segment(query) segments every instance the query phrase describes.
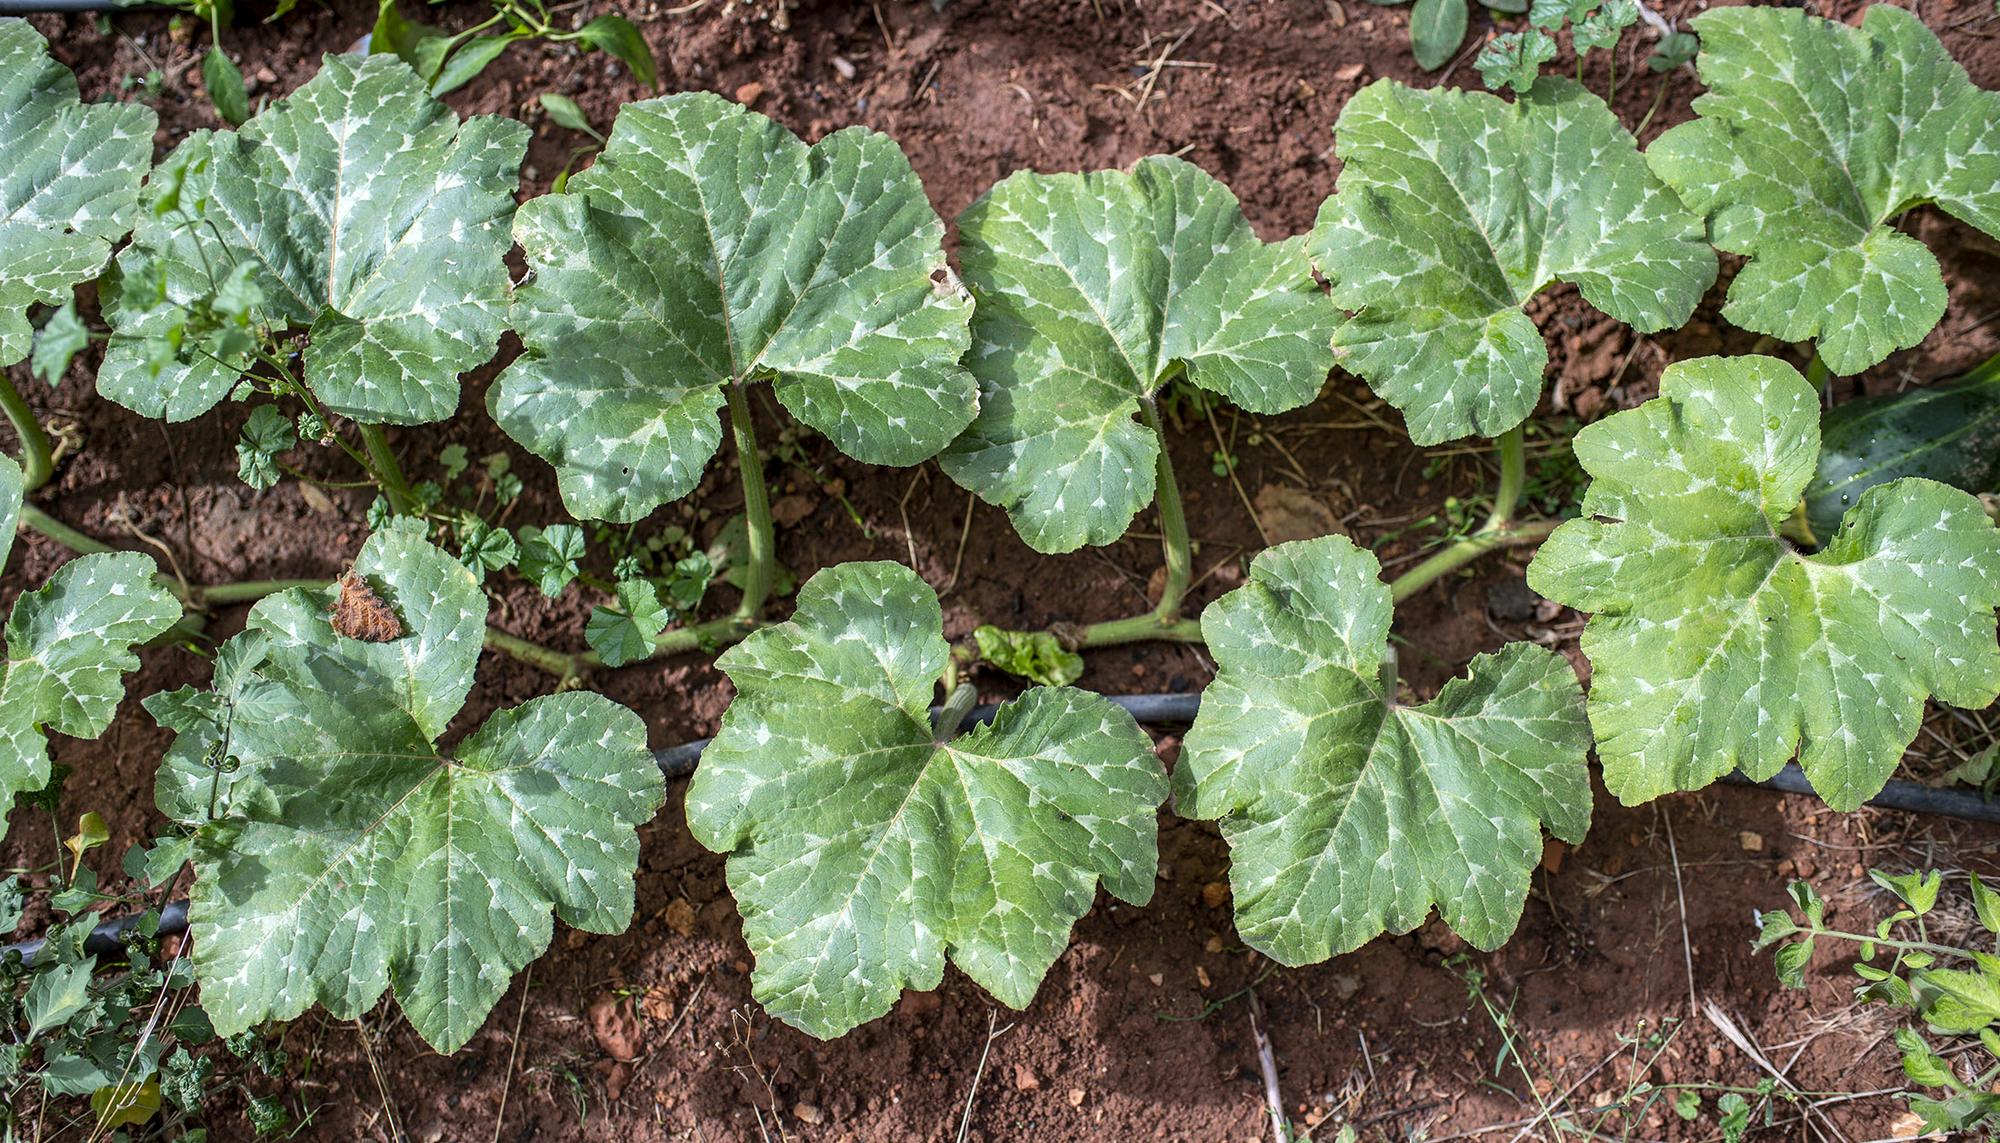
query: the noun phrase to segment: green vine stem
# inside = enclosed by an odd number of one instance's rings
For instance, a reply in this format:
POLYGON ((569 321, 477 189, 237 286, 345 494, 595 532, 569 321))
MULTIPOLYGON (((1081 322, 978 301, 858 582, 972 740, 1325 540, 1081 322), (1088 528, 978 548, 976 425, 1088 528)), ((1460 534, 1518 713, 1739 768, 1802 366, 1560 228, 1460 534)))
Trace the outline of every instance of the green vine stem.
POLYGON ((415 514, 419 506, 381 426, 372 424, 356 423, 370 461, 369 468, 377 483, 381 486, 393 509, 399 514, 415 514))
POLYGON ((651 657, 661 657, 704 650, 734 644, 762 626, 761 622, 732 616, 665 631, 655 638, 651 657))
POLYGON ((1807 380, 1817 392, 1824 394, 1831 378, 1830 371, 1819 352, 1815 343, 1805 374, 1807 380))
POLYGON ((1149 395, 1142 399, 1141 408, 1144 420, 1155 436, 1157 444, 1156 509, 1160 521, 1166 574, 1161 597, 1152 617, 1160 628, 1171 627, 1179 622, 1181 606, 1191 583, 1191 545, 1184 511, 1166 437, 1161 424, 1154 396, 1149 395))
POLYGON ((1165 575, 1161 596, 1153 610, 1145 614, 1072 628, 1062 639, 1073 651, 1147 641, 1163 641, 1199 644, 1204 641, 1198 620, 1182 618, 1181 611, 1192 580, 1191 544, 1183 505, 1155 397, 1149 394, 1140 400, 1142 419, 1155 436, 1157 447, 1155 506, 1160 523, 1165 575))
POLYGON ((488 625, 484 639, 485 647, 550 674, 558 680, 558 689, 569 690, 579 686, 587 673, 602 663, 593 652, 571 653, 561 652, 512 635, 488 625))
POLYGON ((1073 641, 1073 649, 1079 650, 1149 641, 1162 641, 1201 644, 1204 640, 1198 619, 1180 619, 1164 624, 1156 614, 1143 615, 1086 625, 1073 641))
MULTIPOLYGON (((252 602, 291 588, 325 589, 330 581, 322 579, 280 579, 238 582, 202 587, 184 585, 163 574, 156 578, 190 611, 197 612, 220 606, 252 602)), ((564 689, 578 685, 585 674, 602 663, 594 653, 572 654, 556 651, 488 627, 484 645, 555 676, 564 689)), ((102 554, 118 550, 57 520, 33 505, 22 505, 21 525, 37 532, 80 555, 102 554)), ((704 644, 692 641, 689 648, 704 644)))
POLYGON ((36 532, 79 555, 112 553, 115 549, 57 520, 30 503, 23 503, 19 515, 19 526, 36 532))
POLYGON ((733 383, 726 386, 733 441, 738 457, 744 500, 748 553, 748 563, 742 597, 736 612, 736 621, 754 623, 761 614, 770 594, 774 578, 775 540, 769 497, 745 388, 742 384, 733 383))
POLYGON ((47 483, 53 475, 53 454, 48 436, 32 410, 8 377, 0 373, 0 411, 4 411, 22 444, 20 460, 25 480, 24 492, 33 492, 47 483))
POLYGON ((1517 425, 1495 439, 1501 474, 1492 509, 1479 531, 1450 545, 1397 577, 1391 584, 1392 601, 1399 603, 1441 578, 1487 554, 1504 548, 1538 543, 1557 527, 1558 521, 1515 523, 1513 516, 1525 485, 1524 429, 1517 425))

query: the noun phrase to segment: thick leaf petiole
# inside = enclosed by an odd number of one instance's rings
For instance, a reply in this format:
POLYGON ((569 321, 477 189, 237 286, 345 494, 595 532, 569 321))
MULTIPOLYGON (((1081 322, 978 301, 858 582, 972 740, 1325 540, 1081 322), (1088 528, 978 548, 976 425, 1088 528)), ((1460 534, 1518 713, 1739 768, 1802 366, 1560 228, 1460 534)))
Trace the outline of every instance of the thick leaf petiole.
POLYGON ((420 510, 416 499, 380 425, 356 423, 369 459, 368 469, 387 497, 392 508, 399 514, 415 514, 420 510))
POLYGON ((1508 547, 1539 543, 1555 529, 1559 521, 1517 522, 1513 519, 1525 482, 1524 430, 1519 424, 1494 440, 1501 472, 1492 510, 1478 532, 1451 544, 1396 578, 1391 585, 1392 602, 1400 602, 1440 579, 1488 553, 1508 547))
POLYGON ((1184 512, 1166 438, 1162 428, 1154 396, 1149 395, 1140 402, 1144 420, 1155 436, 1157 443, 1156 508, 1160 519, 1166 575, 1161 598, 1152 615, 1160 627, 1170 627, 1179 621, 1181 607, 1191 582, 1191 545, 1184 512))
POLYGON ((945 701, 932 715, 933 740, 939 744, 949 742, 956 734, 968 715, 977 704, 977 689, 969 683, 959 683, 952 687, 945 701))
POLYGON ((24 479, 24 492, 33 492, 48 482, 53 472, 53 455, 49 438, 32 410, 8 378, 0 374, 0 411, 4 411, 20 442, 20 461, 24 479))
POLYGON ((748 553, 748 562, 742 597, 736 612, 738 623, 755 623, 768 599, 774 578, 775 558, 775 539, 769 496, 744 385, 732 383, 726 386, 733 442, 738 456, 743 491, 748 553))

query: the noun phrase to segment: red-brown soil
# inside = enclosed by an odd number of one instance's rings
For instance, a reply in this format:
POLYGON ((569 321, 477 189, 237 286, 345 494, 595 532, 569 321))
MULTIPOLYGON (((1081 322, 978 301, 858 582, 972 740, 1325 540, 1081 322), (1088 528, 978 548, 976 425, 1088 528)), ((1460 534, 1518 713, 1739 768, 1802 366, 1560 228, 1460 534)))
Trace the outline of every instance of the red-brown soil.
MULTIPOLYGON (((1836 815, 1809 800, 1725 787, 1628 810, 1602 798, 1589 840, 1572 853, 1552 847, 1513 942, 1481 955, 1434 924, 1308 969, 1283 970, 1238 944, 1219 893, 1228 855, 1213 827, 1163 817, 1161 883, 1144 910, 1100 900, 1026 1012, 1005 1011, 959 975, 842 1040, 823 1044, 766 1018, 748 997, 748 957, 718 859, 688 837, 674 783, 666 810, 644 831, 637 920, 618 938, 565 931, 455 1057, 434 1056, 387 1005, 356 1027, 309 1014, 286 1034, 293 1065, 281 1091, 315 1138, 446 1140, 941 1140, 983 1140, 1270 1139, 1245 986, 1267 1019, 1287 1111, 1328 1140, 1344 1121, 1371 1139, 1515 1138, 1542 1106, 1603 1107, 1642 1081, 1754 1086, 1761 1068, 1691 1005, 1712 1001, 1800 1090, 1867 1093, 1900 1083, 1886 1021, 1850 1002, 1846 968, 1827 952, 1804 993, 1778 989, 1768 958, 1749 953, 1753 910, 1777 906, 1792 875, 1810 876, 1858 928, 1882 903, 1865 899, 1867 865, 1993 869, 2000 830, 1878 811, 1836 815), (1474 970, 1520 1046, 1514 1053, 1465 982, 1474 970), (1665 1032, 1673 1039, 1654 1067, 1632 1042, 1665 1032)), ((947 220, 1010 170, 1111 167, 1153 152, 1180 152, 1230 183, 1266 237, 1305 230, 1338 174, 1330 132, 1342 101, 1376 77, 1476 85, 1469 54, 1491 25, 1478 5, 1466 51, 1440 76, 1416 72, 1407 47, 1408 10, 1348 0, 976 0, 777 5, 711 0, 678 9, 650 0, 626 9, 656 48, 665 90, 712 89, 749 101, 809 138, 858 122, 897 137, 947 220)), ((33 399, 69 446, 43 508, 118 545, 165 545, 191 582, 336 575, 365 537, 361 494, 252 493, 234 477, 238 406, 174 428, 130 416, 92 395, 87 354, 59 390, 32 384, 33 399)), ((1294 415, 1175 425, 1173 446, 1199 547, 1197 604, 1235 585, 1260 540, 1244 499, 1325 518, 1402 566, 1439 532, 1424 521, 1483 488, 1488 466, 1475 450, 1415 450, 1357 380, 1337 374, 1320 402, 1294 415), (1216 432, 1232 442, 1242 491, 1210 472, 1216 432)), ((772 465, 795 520, 779 537, 781 559, 801 575, 847 559, 905 559, 943 592, 950 635, 984 620, 1019 628, 1140 611, 1159 552, 1145 537, 1062 558, 1038 557, 938 472, 860 466, 806 434, 797 465, 772 465), (859 522, 825 489, 839 480, 859 522)), ((1720 286, 1685 330, 1640 338, 1558 289, 1535 307, 1551 349, 1549 415, 1592 418, 1647 398, 1667 361, 1758 346, 1718 317, 1720 286)), ((1574 650, 1580 617, 1520 618, 1520 560, 1495 559, 1410 601, 1397 617, 1411 685, 1429 694, 1481 650, 1523 637, 1574 650)), ((572 94, 600 127, 642 90, 607 56, 530 43, 451 98, 462 111, 513 113, 535 126, 523 194, 543 193, 581 139, 547 121, 538 93, 572 94)), ((37 19, 93 98, 159 70, 162 154, 189 130, 217 125, 199 89, 199 40, 155 13, 116 16, 107 36, 89 18, 37 19)), ((1921 211, 1911 222, 1944 260, 1952 308, 1935 334, 1837 391, 1881 391, 1960 370, 2000 349, 2000 250, 1965 227, 1921 211)), ((158 826, 150 782, 167 737, 132 701, 100 742, 60 741, 65 816, 92 808, 112 823, 112 855, 158 826)), ((283 93, 368 31, 373 6, 336 0, 225 30, 257 97, 283 93)), ((604 674, 594 684, 644 714, 659 746, 712 732, 730 691, 705 658, 691 657, 604 674)), ((418 479, 445 443, 510 453, 529 487, 509 524, 560 519, 549 469, 511 446, 483 415, 483 391, 498 363, 470 378, 460 420, 395 437, 418 479)), ((1083 685, 1114 693, 1200 688, 1210 669, 1199 650, 1144 645, 1092 653, 1083 685)), ((2000 86, 2000 22, 1988 0, 1932 0, 1920 12, 1983 86, 2000 86)), ((495 584, 496 619, 515 634, 574 649, 592 600, 576 590, 553 604, 507 576, 495 584)), ((742 503, 731 461, 721 460, 699 493, 657 517, 706 535, 742 503)), ((465 722, 549 689, 545 675, 489 654, 465 722)), ((1643 67, 1654 38, 1641 29, 1619 47, 1617 110, 1636 125, 1662 82, 1643 67)), ((1859 1140, 1892 1135, 1899 1105, 1872 1096, 1825 1106, 1819 1129, 1859 1140)), ((206 677, 198 657, 156 649, 132 683, 135 696, 206 677)), ((2 604, 67 558, 50 542, 25 538, 0 588, 2 604)), ((1685 1125, 1658 1101, 1627 1126, 1633 1138, 1714 1138, 1713 1114, 1685 1125)), ((45 822, 20 821, 5 846, 12 865, 34 865, 53 843, 45 822)), ((1673 73, 1646 136, 1687 117, 1696 83, 1673 73)), ((239 1098, 207 1117, 214 1139, 248 1138, 239 1098)), ((485 5, 458 0, 420 15, 464 27, 485 5)), ((1769 1139, 1809 1138, 1794 1107, 1780 1105, 1769 1139)), ((784 422, 767 398, 759 430, 772 442, 784 422)), ((613 6, 585 0, 561 10, 578 21, 613 6)), ((1584 72, 1600 92, 1610 78, 1600 55, 1584 72)), ((1912 757, 1928 765, 1943 748, 1924 737, 1912 757)), ((213 621, 218 637, 241 626, 241 609, 213 621)), ((1683 20, 1699 6, 1671 0, 1664 14, 1683 20)))

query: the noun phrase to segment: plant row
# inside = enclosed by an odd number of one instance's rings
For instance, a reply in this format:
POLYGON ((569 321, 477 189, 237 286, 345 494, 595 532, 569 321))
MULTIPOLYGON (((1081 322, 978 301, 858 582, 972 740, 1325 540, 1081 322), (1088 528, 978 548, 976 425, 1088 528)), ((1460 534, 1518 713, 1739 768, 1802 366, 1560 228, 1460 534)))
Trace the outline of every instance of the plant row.
MULTIPOLYGON (((1932 699, 1977 708, 2000 696, 2000 534, 1976 497, 1892 462, 1826 475, 1817 380, 1866 368, 1931 331, 1947 301, 1937 260, 1893 222, 1923 202, 2000 237, 2000 95, 1977 88, 1914 16, 1876 6, 1858 29, 1776 8, 1702 14, 1699 115, 1642 151, 1602 100, 1573 81, 1531 75, 1514 98, 1376 82, 1346 104, 1334 131, 1344 170, 1310 234, 1261 242, 1228 189, 1190 162, 1151 156, 1122 171, 1007 177, 958 219, 963 283, 945 259, 942 224, 892 139, 854 127, 812 143, 716 95, 682 94, 626 105, 594 165, 516 207, 527 128, 501 117, 457 118, 401 60, 329 56, 318 76, 231 131, 193 133, 153 167, 149 110, 87 104, 26 23, 0 22, 0 356, 55 382, 82 345, 104 339, 98 393, 141 414, 184 422, 230 400, 252 403, 238 454, 245 481, 267 488, 303 445, 340 450, 380 492, 370 540, 338 583, 189 586, 54 521, 26 500, 52 473, 49 442, 11 382, 0 381, 24 463, 0 462, 0 558, 14 519, 86 553, 15 604, 0 683, 0 795, 50 782, 45 733, 101 734, 144 645, 205 606, 258 597, 245 630, 216 649, 212 683, 145 699, 176 739, 158 774, 157 805, 175 825, 133 869, 157 885, 194 866, 190 933, 204 1011, 224 1035, 321 1005, 351 1018, 393 990, 415 1029, 442 1051, 462 1046, 561 920, 600 933, 630 922, 638 834, 666 796, 637 715, 573 688, 499 713, 446 750, 483 645, 548 666, 573 685, 593 666, 715 645, 737 693, 686 794, 689 828, 727 861, 764 1006, 814 1035, 835 1036, 886 1012, 904 989, 936 987, 948 959, 1007 1004, 1026 1005, 1100 886, 1137 905, 1154 889, 1158 808, 1221 822, 1241 939, 1288 966, 1316 962, 1438 914, 1482 949, 1514 931, 1545 832, 1576 843, 1589 827, 1593 743, 1609 789, 1628 804, 1797 760, 1831 806, 1852 809, 1883 787, 1932 699), (899 564, 844 564, 813 576, 782 623, 764 615, 782 574, 746 390, 764 381, 793 418, 869 464, 937 463, 1048 554, 1117 541, 1150 504, 1164 535, 1165 590, 1151 613, 1059 632, 978 631, 984 659, 1039 683, 963 735, 974 656, 947 643, 936 593, 899 564), (1186 619, 1190 547, 1159 408, 1174 393, 1273 414, 1311 403, 1338 364, 1402 412, 1417 444, 1494 436, 1501 477, 1486 524, 1390 584, 1371 554, 1338 535, 1275 546, 1254 558, 1246 584, 1186 619), (1717 249, 1744 255, 1723 314, 1779 341, 1812 341, 1812 381, 1775 357, 1702 358, 1669 367, 1656 399, 1582 430, 1573 445, 1591 484, 1573 520, 1522 521, 1523 425, 1539 401, 1548 354, 1525 305, 1558 281, 1641 332, 1678 327, 1717 277, 1717 249), (738 551, 651 564, 626 551, 611 581, 591 580, 579 523, 512 531, 405 473, 384 429, 452 418, 461 374, 488 361, 508 328, 525 348, 487 389, 487 411, 510 438, 551 465, 575 520, 630 526, 693 490, 728 436, 745 486, 738 551), (1563 657, 1526 643, 1481 656, 1427 704, 1405 703, 1389 636, 1395 602, 1489 551, 1540 541, 1528 582, 1587 614, 1588 695, 1563 657), (1170 779, 1130 714, 1073 682, 1080 649, 1157 637, 1206 643, 1217 671, 1170 779), (484 577, 513 566, 553 595, 580 579, 618 599, 591 618, 592 655, 562 655, 488 629, 484 577), (741 588, 732 616, 673 627, 717 574, 741 588), (100 333, 78 316, 71 291, 107 263, 100 333), (530 273, 513 283, 504 259, 518 244, 530 273)), ((476 484, 481 505, 520 494, 501 457, 476 484)))

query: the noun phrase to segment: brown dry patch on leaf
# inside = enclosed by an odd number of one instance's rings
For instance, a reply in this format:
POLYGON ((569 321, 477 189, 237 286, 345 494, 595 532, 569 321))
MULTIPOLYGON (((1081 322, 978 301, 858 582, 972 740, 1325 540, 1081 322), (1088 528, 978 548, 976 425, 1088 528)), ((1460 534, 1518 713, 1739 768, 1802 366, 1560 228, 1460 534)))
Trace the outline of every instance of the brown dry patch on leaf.
POLYGON ((336 634, 355 640, 374 643, 390 642, 405 634, 402 625, 389 605, 358 575, 350 571, 339 583, 338 596, 332 608, 331 625, 336 634))

